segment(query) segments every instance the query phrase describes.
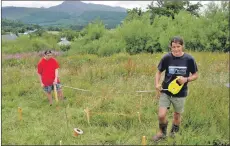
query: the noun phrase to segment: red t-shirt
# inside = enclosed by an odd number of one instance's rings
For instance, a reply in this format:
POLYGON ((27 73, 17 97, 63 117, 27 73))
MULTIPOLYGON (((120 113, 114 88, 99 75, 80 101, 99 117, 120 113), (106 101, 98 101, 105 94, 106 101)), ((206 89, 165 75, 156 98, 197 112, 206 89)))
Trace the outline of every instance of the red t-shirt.
MULTIPOLYGON (((51 59, 47 60, 44 58, 42 58, 39 62, 37 68, 37 72, 41 75, 42 79, 42 82, 45 86, 49 86, 54 84, 53 83, 55 78, 55 69, 58 69, 59 68, 59 64, 58 63, 54 58, 49 58, 51 59)), ((59 78, 57 82, 60 83, 59 78)))

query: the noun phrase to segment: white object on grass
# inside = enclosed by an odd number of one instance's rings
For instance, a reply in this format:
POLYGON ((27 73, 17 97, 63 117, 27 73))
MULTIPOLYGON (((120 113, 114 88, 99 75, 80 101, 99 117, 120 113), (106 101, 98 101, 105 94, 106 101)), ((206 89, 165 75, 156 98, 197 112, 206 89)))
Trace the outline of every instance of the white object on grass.
POLYGON ((78 128, 74 128, 74 132, 78 134, 79 135, 83 134, 83 131, 82 130, 78 128))
POLYGON ((83 91, 88 91, 90 90, 85 90, 83 89, 71 87, 69 86, 62 85, 60 86, 65 87, 78 90, 83 91))
MULTIPOLYGON (((154 90, 150 90, 148 91, 136 91, 136 92, 140 93, 153 92, 157 92, 154 90)), ((161 89, 167 91, 169 89, 161 89)))

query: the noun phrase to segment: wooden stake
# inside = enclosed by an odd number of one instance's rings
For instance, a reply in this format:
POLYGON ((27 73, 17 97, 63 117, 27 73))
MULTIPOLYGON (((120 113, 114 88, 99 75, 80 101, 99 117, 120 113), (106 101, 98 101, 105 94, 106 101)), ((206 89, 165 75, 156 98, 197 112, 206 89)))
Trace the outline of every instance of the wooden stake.
POLYGON ((139 123, 141 123, 140 112, 137 112, 138 116, 139 123))
POLYGON ((85 111, 88 123, 89 124, 90 124, 90 120, 89 111, 88 107, 85 109, 83 110, 85 111))
POLYGON ((56 85, 57 84, 52 85, 54 86, 54 94, 56 102, 58 102, 57 92, 56 85))
POLYGON ((142 145, 146 145, 146 137, 144 136, 142 136, 142 145))
POLYGON ((22 110, 19 106, 18 108, 19 118, 20 122, 22 119, 22 110))

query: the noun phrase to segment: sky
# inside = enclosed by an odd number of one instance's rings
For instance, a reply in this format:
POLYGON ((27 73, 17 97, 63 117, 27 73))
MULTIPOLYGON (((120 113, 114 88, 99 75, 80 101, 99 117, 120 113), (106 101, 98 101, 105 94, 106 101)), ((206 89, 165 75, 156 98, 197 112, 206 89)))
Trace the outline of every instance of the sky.
MULTIPOLYGON (((47 8, 53 6, 61 4, 64 1, 2 1, 2 7, 7 6, 25 7, 36 7, 38 8, 43 7, 47 8)), ((83 1, 81 2, 87 3, 102 4, 112 6, 118 6, 130 9, 137 7, 140 8, 140 7, 144 10, 146 9, 147 5, 151 3, 151 1, 83 1)), ((206 4, 211 1, 201 1, 202 4, 206 4)), ((192 1, 192 3, 196 3, 200 1, 192 1)))

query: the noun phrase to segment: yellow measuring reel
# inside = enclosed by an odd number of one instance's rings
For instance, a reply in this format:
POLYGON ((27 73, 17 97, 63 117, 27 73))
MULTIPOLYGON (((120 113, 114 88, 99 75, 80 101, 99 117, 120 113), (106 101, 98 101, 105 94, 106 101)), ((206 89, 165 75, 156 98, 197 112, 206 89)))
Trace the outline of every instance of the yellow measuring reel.
POLYGON ((180 84, 176 81, 181 77, 179 76, 178 76, 169 84, 168 89, 168 91, 175 95, 175 94, 179 93, 179 92, 182 88, 184 84, 178 85, 180 84))

